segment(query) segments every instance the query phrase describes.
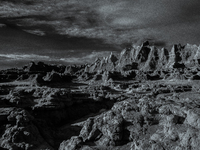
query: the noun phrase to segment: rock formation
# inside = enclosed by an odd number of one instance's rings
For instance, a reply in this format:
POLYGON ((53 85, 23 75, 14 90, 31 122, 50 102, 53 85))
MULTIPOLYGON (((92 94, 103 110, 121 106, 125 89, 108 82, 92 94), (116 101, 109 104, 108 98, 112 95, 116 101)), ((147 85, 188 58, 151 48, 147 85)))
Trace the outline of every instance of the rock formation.
POLYGON ((21 69, 10 69, 0 71, 0 149, 27 150, 31 149, 70 150, 122 149, 155 150, 169 149, 172 150, 198 150, 200 144, 199 140, 200 126, 200 96, 199 91, 200 70, 199 66, 200 54, 199 47, 195 45, 174 45, 170 51, 164 48, 160 49, 150 45, 149 42, 145 42, 140 46, 133 45, 125 49, 116 57, 112 52, 108 57, 98 58, 91 64, 63 66, 65 65, 51 65, 40 62, 36 63, 32 62, 21 69))
POLYGON ((150 46, 148 41, 144 42, 141 46, 137 46, 133 45, 131 48, 127 48, 123 50, 120 54, 118 58, 112 54, 110 56, 102 58, 103 59, 97 59, 93 64, 89 65, 87 65, 85 70, 89 72, 96 72, 100 70, 114 71, 115 70, 128 70, 136 69, 144 71, 165 70, 171 69, 174 68, 186 68, 193 67, 198 68, 199 66, 199 50, 200 48, 198 46, 194 45, 187 44, 186 46, 177 45, 173 45, 173 46, 170 52, 166 48, 158 49, 154 46, 150 46))

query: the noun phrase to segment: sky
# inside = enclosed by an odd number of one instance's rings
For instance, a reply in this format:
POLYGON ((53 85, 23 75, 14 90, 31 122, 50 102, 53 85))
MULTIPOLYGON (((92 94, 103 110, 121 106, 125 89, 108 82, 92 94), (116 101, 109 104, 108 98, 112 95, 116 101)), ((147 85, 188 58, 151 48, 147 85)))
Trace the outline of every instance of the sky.
POLYGON ((29 60, 38 61, 42 60, 47 61, 67 63, 84 63, 92 61, 97 57, 106 56, 112 51, 117 54, 126 46, 134 44, 139 45, 144 41, 148 40, 153 45, 160 47, 165 47, 169 48, 174 44, 180 43, 184 45, 188 43, 199 45, 200 37, 200 8, 200 0, 103 0, 99 1, 95 0, 39 0, 35 1, 31 0, 2 0, 0 4, 0 61, 4 66, 12 62, 13 68, 16 63, 22 64, 26 59, 27 63, 29 60))

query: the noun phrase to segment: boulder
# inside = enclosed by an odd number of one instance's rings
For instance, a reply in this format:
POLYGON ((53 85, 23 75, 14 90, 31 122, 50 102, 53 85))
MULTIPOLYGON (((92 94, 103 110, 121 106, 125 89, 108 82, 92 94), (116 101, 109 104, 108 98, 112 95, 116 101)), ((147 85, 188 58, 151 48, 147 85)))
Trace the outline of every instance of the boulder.
POLYGON ((82 145, 83 140, 81 139, 83 138, 76 136, 72 136, 70 140, 64 141, 60 144, 59 149, 60 150, 75 150, 79 149, 82 145))
POLYGON ((5 130, 0 138, 0 146, 7 149, 26 149, 24 150, 33 149, 39 147, 42 145, 44 146, 42 147, 52 149, 45 141, 40 134, 40 133, 37 128, 33 123, 34 117, 29 114, 26 110, 18 108, 14 108, 12 109, 11 109, 10 113, 7 117, 7 119, 10 124, 11 125, 7 125, 5 130))

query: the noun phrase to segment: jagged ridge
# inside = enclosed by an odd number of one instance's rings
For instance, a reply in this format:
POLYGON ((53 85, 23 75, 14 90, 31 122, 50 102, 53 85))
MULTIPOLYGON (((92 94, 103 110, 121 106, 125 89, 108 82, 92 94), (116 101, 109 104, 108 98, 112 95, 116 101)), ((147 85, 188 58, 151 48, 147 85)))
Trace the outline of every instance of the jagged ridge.
POLYGON ((110 56, 101 59, 97 58, 95 62, 91 64, 86 66, 85 71, 88 72, 96 72, 101 70, 104 71, 123 70, 124 68, 126 71, 128 66, 128 70, 135 69, 145 71, 166 70, 172 69, 175 68, 199 68, 200 58, 200 47, 193 45, 188 44, 184 46, 179 45, 173 45, 172 49, 170 50, 164 49, 166 48, 159 49, 154 46, 150 46, 149 41, 145 42, 140 46, 136 46, 134 45, 130 48, 125 48, 120 54, 118 58, 113 54, 111 52, 110 56))

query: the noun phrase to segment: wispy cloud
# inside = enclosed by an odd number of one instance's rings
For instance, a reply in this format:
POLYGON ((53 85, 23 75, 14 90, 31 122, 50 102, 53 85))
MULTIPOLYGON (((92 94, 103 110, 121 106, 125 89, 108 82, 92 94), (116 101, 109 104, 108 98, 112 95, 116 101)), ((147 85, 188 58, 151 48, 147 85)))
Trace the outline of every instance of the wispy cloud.
POLYGON ((6 27, 6 25, 5 24, 1 24, 0 22, 0 29, 2 27, 6 27))
POLYGON ((91 62, 95 60, 96 58, 100 58, 104 57, 109 56, 111 52, 105 51, 101 51, 103 52, 93 52, 90 54, 85 55, 82 57, 75 57, 61 58, 59 59, 62 61, 70 63, 83 63, 81 64, 91 62))
POLYGON ((44 36, 45 34, 45 32, 37 29, 35 30, 23 30, 26 32, 40 36, 44 36))
MULTIPOLYGON (((94 52, 87 54, 89 53, 81 53, 82 56, 72 57, 74 56, 68 56, 60 58, 58 57, 53 57, 41 55, 31 54, 0 54, 0 61, 25 61, 23 62, 30 61, 42 61, 47 62, 45 61, 60 62, 64 62, 68 64, 74 63, 78 63, 82 64, 91 62, 95 60, 96 58, 100 58, 109 56, 111 52, 105 51, 97 52, 99 51, 92 51, 94 52)), ((116 53, 115 51, 114 53, 116 53)))
MULTIPOLYGON (((93 52, 89 54, 87 53, 82 53, 80 57, 76 56, 68 56, 60 58, 61 57, 53 57, 41 55, 29 54, 0 54, 0 70, 3 69, 5 69, 13 67, 21 67, 28 64, 31 61, 37 62, 41 61, 47 63, 60 64, 60 63, 65 65, 74 64, 82 64, 89 63, 93 61, 97 58, 101 58, 104 57, 109 56, 111 52, 106 51, 96 52, 98 51, 93 51, 93 52)), ((112 52, 115 54, 116 54, 116 52, 112 52)))
POLYGON ((26 60, 24 59, 33 60, 41 60, 50 59, 50 57, 49 56, 45 56, 32 54, 0 54, 0 58, 8 59, 9 61, 9 59, 14 60, 26 60))
MULTIPOLYGON (((5 18, 10 18, 12 22, 16 22, 18 24, 27 28, 30 27, 38 30, 31 30, 34 34, 44 35, 44 33, 53 33, 71 36, 74 37, 82 37, 102 39, 106 42, 118 45, 129 42, 139 43, 146 39, 151 39, 154 41, 163 41, 163 43, 170 44, 178 42, 182 40, 183 42, 196 43, 200 41, 199 31, 195 32, 200 26, 200 9, 198 8, 200 4, 200 0, 131 0, 100 0, 102 1, 86 0, 82 1, 78 0, 61 0, 57 1, 53 0, 42 0, 36 1, 30 0, 24 4, 23 1, 17 1, 13 2, 10 0, 4 0, 0 6, 0 16, 5 18)), ((31 31, 27 29, 26 31, 31 31)))

